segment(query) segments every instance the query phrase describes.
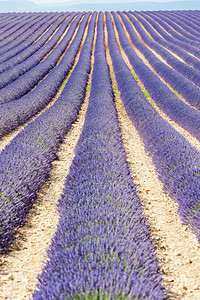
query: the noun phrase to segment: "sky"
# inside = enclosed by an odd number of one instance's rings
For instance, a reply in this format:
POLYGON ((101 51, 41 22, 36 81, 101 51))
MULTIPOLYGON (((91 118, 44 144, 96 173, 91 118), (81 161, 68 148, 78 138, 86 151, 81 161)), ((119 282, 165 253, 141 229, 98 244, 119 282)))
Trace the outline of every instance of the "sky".
POLYGON ((97 10, 97 11, 104 10, 141 10, 172 10, 176 9, 180 10, 185 9, 200 9, 200 0, 122 0, 61 0, 0 0, 0 12, 10 12, 39 11, 61 11, 70 10, 75 11, 92 10, 90 11, 97 10))
MULTIPOLYGON (((54 3, 73 3, 73 1, 67 0, 30 0, 33 2, 37 4, 54 3)), ((97 2, 101 3, 116 2, 121 2, 121 0, 109 0, 111 1, 105 0, 101 0, 97 1, 93 0, 77 0, 76 3, 99 3, 97 2)), ((127 0, 124 2, 132 2, 130 3, 139 2, 170 2, 175 0, 128 0, 127 0)), ((176 0, 177 1, 182 1, 180 0, 176 0)))

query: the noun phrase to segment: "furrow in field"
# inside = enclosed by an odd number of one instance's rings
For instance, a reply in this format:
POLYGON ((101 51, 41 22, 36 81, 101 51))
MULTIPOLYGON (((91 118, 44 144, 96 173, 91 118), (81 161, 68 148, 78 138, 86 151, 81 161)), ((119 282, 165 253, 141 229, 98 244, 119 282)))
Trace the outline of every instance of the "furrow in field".
MULTIPOLYGON (((92 68, 89 77, 86 92, 85 99, 82 105, 77 121, 73 124, 71 130, 66 134, 62 143, 59 148, 58 155, 58 160, 53 161, 51 175, 47 180, 39 192, 39 197, 29 214, 29 219, 26 225, 20 228, 18 235, 19 242, 18 243, 18 250, 14 250, 2 258, 4 275, 1 281, 1 289, 0 291, 4 298, 1 299, 7 299, 7 296, 17 300, 21 300, 30 299, 33 290, 38 281, 36 277, 41 271, 47 258, 46 253, 52 237, 58 223, 57 203, 61 195, 67 174, 69 173, 69 169, 74 156, 74 150, 80 135, 84 121, 87 109, 90 91, 92 68)), ((91 61, 91 66, 93 66, 94 58, 94 42, 91 61)), ((94 41, 96 38, 96 32, 95 34, 94 41)), ((79 54, 77 58, 78 61, 79 54)))
MULTIPOLYGON (((51 25, 49 25, 47 29, 39 36, 35 39, 31 45, 38 41, 42 36, 46 34, 47 31, 48 33, 48 31, 52 26, 52 24, 53 26, 55 22, 60 20, 62 16, 60 15, 57 19, 52 22, 51 25)), ((69 16, 69 15, 65 18, 66 21, 67 19, 69 16)), ((57 29, 53 32, 55 33, 58 29, 57 29)), ((64 22, 63 20, 62 24, 64 22)), ((49 40, 51 37, 48 39, 49 40)))
MULTIPOLYGON (((60 43, 67 33, 69 29, 71 24, 77 15, 71 20, 71 21, 66 29, 57 42, 48 54, 45 55, 41 61, 41 62, 45 60, 52 51, 53 53, 53 51, 58 45, 60 43)), ((83 15, 79 22, 75 30, 74 34, 73 34, 69 43, 66 47, 66 49, 63 54, 62 54, 60 59, 58 61, 56 65, 57 65, 63 56, 66 52, 73 40, 76 35, 77 31, 81 21, 82 20, 84 16, 83 15)), ((59 27, 58 29, 56 29, 55 34, 57 30, 58 32, 59 27)))
MULTIPOLYGON (((161 27, 163 31, 164 31, 169 35, 172 37, 173 37, 170 32, 169 32, 160 24, 152 18, 153 17, 149 15, 149 17, 157 23, 157 25, 161 27)), ((161 37, 163 36, 159 34, 161 33, 157 32, 161 37)), ((145 18, 145 20, 146 20, 146 19, 145 18)))
MULTIPOLYGON (((6 62, 0 65, 2 68, 3 73, 0 76, 0 85, 1 91, 6 98, 6 92, 9 88, 8 84, 12 84, 12 86, 25 78, 27 80, 22 84, 24 85, 28 84, 29 80, 26 77, 27 72, 31 76, 33 72, 38 71, 36 70, 40 67, 40 63, 46 59, 46 65, 49 59, 53 69, 52 58, 52 52, 55 48, 55 45, 59 45, 58 40, 62 45, 62 40, 68 30, 71 31, 71 25, 75 16, 68 16, 70 17, 64 21, 56 30, 45 43, 37 50, 36 44, 31 46, 30 50, 35 52, 30 54, 27 58, 25 54, 29 52, 29 48, 24 51, 20 54, 6 62), (25 58, 21 61, 21 57, 25 58), (62 35, 63 29, 65 29, 63 34, 62 35), (13 63, 14 60, 14 65, 13 63)), ((43 77, 39 77, 41 81, 43 77)), ((15 98, 19 97, 17 94, 15 98)), ((44 38, 41 39, 43 42, 44 38)), ((39 44, 42 42, 40 40, 39 44)), ((43 78, 46 75, 44 74, 43 78)), ((4 103, 4 100, 1 101, 4 103)), ((69 42, 71 41, 69 38, 69 42)), ((41 64, 44 65, 45 63, 41 64)), ((12 88, 11 93, 12 95, 12 88)))
POLYGON ((197 36, 193 36, 188 30, 189 28, 186 29, 182 27, 182 23, 181 25, 171 21, 171 20, 164 15, 160 14, 156 12, 153 12, 153 15, 157 16, 160 19, 164 22, 165 22, 166 25, 172 29, 173 33, 175 33, 179 35, 183 38, 184 38, 188 41, 195 41, 196 38, 198 41, 198 37, 197 36))
MULTIPOLYGON (((0 281, 0 293, 3 297, 2 300, 8 297, 15 300, 30 299, 33 290, 38 281, 37 280, 37 276, 41 271, 46 259, 47 259, 46 252, 49 246, 52 237, 58 223, 57 203, 61 195, 64 185, 66 177, 69 171, 70 166, 74 156, 74 149, 80 136, 88 104, 89 90, 87 91, 85 101, 82 105, 78 118, 64 139, 58 150, 58 160, 53 161, 51 175, 40 190, 38 198, 29 214, 28 222, 20 229, 16 238, 18 239, 17 248, 7 254, 2 256, 2 274, 0 281)), ((90 83, 91 78, 88 83, 88 88, 90 83)))
POLYGON ((116 99, 116 105, 124 146, 127 154, 127 158, 136 187, 138 193, 146 216, 151 226, 152 236, 157 249, 157 254, 159 258, 165 282, 165 287, 170 289, 173 298, 182 299, 198 299, 200 296, 200 278, 199 274, 200 260, 200 251, 198 242, 196 238, 189 228, 181 223, 180 219, 176 212, 178 207, 175 202, 162 191, 162 184, 159 180, 155 171, 151 158, 145 153, 144 146, 136 130, 127 115, 119 96, 116 99))
MULTIPOLYGON (((134 30, 137 35, 140 39, 145 45, 147 47, 161 60, 167 64, 168 66, 172 68, 169 64, 168 65, 164 59, 163 59, 161 55, 160 55, 153 49, 148 46, 143 40, 140 34, 135 27, 133 23, 132 25, 134 30)), ((152 39, 152 41, 158 44, 159 44, 150 34, 143 25, 137 18, 135 15, 132 15, 138 23, 139 23, 141 27, 145 32, 148 36, 148 37, 152 39)), ((184 62, 184 60, 179 56, 168 49, 165 49, 176 58, 182 62, 184 62)), ((153 30, 153 27, 149 24, 152 28, 153 30)), ((161 38, 163 37, 159 34, 161 38)), ((142 15, 141 17, 143 17, 142 15)))
MULTIPOLYGON (((87 27, 84 33, 83 38, 82 40, 73 65, 71 69, 67 75, 64 79, 56 94, 48 104, 39 112, 33 117, 29 119, 26 123, 22 125, 17 127, 18 128, 14 130, 10 133, 6 135, 0 139, 0 152, 9 144, 16 135, 26 127, 29 123, 33 121, 39 116, 53 105, 59 97, 72 72, 76 65, 78 61, 82 47, 86 38, 88 30, 88 24, 87 27)), ((92 17, 89 17, 89 21, 90 19, 92 17)))
MULTIPOLYGON (((6 56, 5 52, 7 52, 8 56, 12 57, 13 51, 15 54, 16 47, 19 51, 17 52, 20 53, 21 49, 23 49, 27 47, 33 43, 37 38, 37 31, 39 31, 39 33, 44 26, 45 21, 47 20, 47 24, 49 23, 50 19, 54 21, 54 20, 58 19, 57 20, 63 15, 61 14, 57 15, 53 14, 46 15, 43 15, 41 18, 42 21, 38 22, 38 24, 34 24, 34 26, 25 34, 18 39, 14 40, 0 49, 0 54, 2 54, 1 59, 1 61, 5 59, 2 59, 2 57, 6 56), (42 28, 41 26, 42 24, 42 28)), ((47 28, 49 26, 48 24, 47 28)))
MULTIPOLYGON (((142 60, 149 69, 154 72, 159 79, 174 93, 178 95, 179 98, 185 103, 192 108, 197 109, 198 104, 196 107, 187 101, 187 97, 190 101, 190 95, 186 92, 186 98, 183 97, 183 95, 180 95, 174 88, 178 87, 177 86, 173 88, 170 84, 170 80, 168 77, 168 82, 160 75, 158 73, 154 67, 153 68, 153 64, 150 64, 148 60, 146 59, 144 55, 139 49, 134 46, 131 40, 129 33, 126 28, 124 24, 123 23, 123 19, 122 21, 121 16, 119 16, 128 40, 131 45, 134 49, 137 54, 142 60)), ((135 32, 136 32, 142 42, 158 59, 172 70, 174 71, 173 75, 176 81, 176 73, 178 76, 181 75, 182 79, 184 75, 180 74, 169 65, 165 62, 165 61, 159 54, 149 47, 148 46, 142 39, 130 20, 126 14, 125 16, 127 20, 128 20, 132 27, 134 31, 135 32)), ((195 88, 195 84, 192 82, 191 82, 186 78, 185 84, 190 84, 189 88, 195 88)), ((198 98, 198 94, 199 90, 195 89, 195 94, 198 98)), ((182 94, 182 90, 181 93, 182 94)))
POLYGON ((115 103, 117 110, 122 137, 128 161, 134 182, 145 212, 145 214, 150 224, 153 240, 155 244, 165 282, 165 287, 170 289, 170 294, 173 299, 198 299, 200 296, 200 278, 198 270, 200 266, 200 250, 198 242, 195 236, 188 227, 182 224, 179 217, 176 212, 177 210, 177 204, 167 195, 162 191, 162 182, 159 180, 150 156, 146 154, 144 146, 137 131, 127 115, 121 99, 115 78, 112 65, 112 61, 110 57, 108 47, 106 47, 107 51, 107 59, 109 64, 111 77, 115 98, 115 103))
MULTIPOLYGON (((138 54, 133 48, 128 40, 122 24, 116 13, 113 13, 113 15, 115 22, 119 35, 120 42, 132 65, 139 78, 152 98, 161 109, 173 120, 199 140, 200 140, 200 130, 199 132, 200 124, 199 111, 196 109, 191 107, 183 102, 174 91, 170 90, 168 86, 156 75, 154 71, 150 69, 144 61, 140 58, 138 54), (192 126, 192 124, 196 124, 196 127, 192 126)), ((191 87, 184 84, 185 89, 184 90, 185 94, 187 94, 187 98, 189 102, 198 107, 197 103, 199 102, 200 94, 196 91, 195 96, 190 90, 191 87)), ((121 16, 129 32, 131 39, 134 44, 134 33, 131 28, 132 28, 129 22, 124 15, 120 13, 120 17, 121 16)), ((180 84, 184 88, 181 80, 176 78, 176 86, 180 84)), ((174 76, 173 73, 169 75, 174 76)), ((197 91, 199 89, 196 87, 197 91)))
MULTIPOLYGON (((184 50, 174 45, 173 45, 159 37, 152 28, 139 14, 135 13, 134 14, 126 13, 132 23, 132 27, 129 23, 129 28, 128 30, 130 35, 130 28, 134 27, 133 28, 138 31, 146 45, 142 47, 142 52, 144 55, 159 74, 173 87, 178 89, 179 93, 184 95, 185 85, 191 88, 194 90, 199 91, 199 88, 195 87, 194 85, 200 86, 200 72, 199 74, 200 67, 200 63, 198 59, 191 56, 184 50), (152 51, 152 53, 145 47, 149 47, 161 56, 170 66, 170 67, 176 71, 171 70, 162 63, 157 66, 155 62, 160 62, 154 55, 152 51), (139 21, 145 27, 158 42, 157 44, 149 37, 145 31, 138 22, 139 21), (181 61, 167 50, 171 50, 181 57, 185 61, 181 61), (179 78, 181 77, 181 81, 183 81, 183 84, 179 83, 179 86, 176 86, 176 81, 175 76, 179 78), (190 82, 194 83, 193 87, 190 82), (170 80, 171 76, 174 79, 170 80), (133 17, 136 15, 137 19, 133 17), (160 42, 163 45, 159 45, 160 42), (146 49, 146 51, 143 50, 146 49)), ((141 45, 136 44, 133 42, 139 50, 141 49, 141 45)), ((133 41, 133 37, 131 32, 131 40, 133 41)), ((186 92, 186 100, 188 96, 186 92)))
MULTIPOLYGON (((148 22, 147 25, 150 24, 156 32, 156 34, 159 33, 165 41, 169 42, 174 48, 174 46, 177 47, 182 50, 187 52, 191 57, 192 55, 197 62, 200 57, 199 49, 198 51, 190 42, 190 44, 183 40, 183 41, 178 40, 178 39, 171 35, 170 36, 170 31, 172 30, 166 30, 164 24, 166 23, 159 22, 159 20, 156 16, 152 16, 152 15, 146 12, 146 13, 140 14, 140 16, 142 15, 145 21, 148 22)), ((194 65, 194 68, 198 68, 196 65, 196 64, 191 64, 192 67, 194 65)), ((151 34, 153 33, 152 31, 151 34)))
POLYGON ((132 181, 128 181, 129 173, 125 158, 125 153, 121 141, 116 112, 113 101, 113 97, 108 68, 105 55, 103 28, 103 15, 101 11, 98 23, 97 42, 95 46, 95 59, 92 79, 90 99, 83 130, 76 149, 76 154, 69 174, 67 178, 64 192, 59 204, 60 221, 49 252, 49 260, 40 277, 41 283, 34 295, 34 299, 40 299, 44 297, 51 299, 57 298, 62 299, 99 299, 106 298, 110 299, 133 298, 156 295, 158 299, 163 299, 165 294, 162 288, 161 276, 158 272, 157 261, 152 251, 150 237, 145 235, 148 231, 140 204, 136 195, 132 181), (56 288, 50 289, 54 281, 56 288), (142 238, 138 237, 141 233, 142 238), (59 277, 61 272, 63 276, 59 277))
MULTIPOLYGON (((91 61, 90 60, 93 38, 92 36, 94 31, 95 19, 93 18, 90 23, 90 28, 94 30, 88 32, 87 39, 84 44, 84 50, 81 51, 81 56, 64 89, 60 97, 54 105, 26 127, 0 154, 2 161, 1 167, 2 171, 1 179, 3 183, 1 186, 3 197, 1 199, 1 234, 0 241, 2 253, 8 251, 8 247, 12 242, 17 229, 26 221, 28 212, 37 198, 37 193, 46 179, 50 176, 51 166, 52 162, 57 158, 57 150, 65 135, 70 129, 72 124, 76 121, 78 113, 85 96, 85 91, 87 84, 91 61), (7 173, 3 171, 4 168, 8 170, 7 174, 13 178, 15 183, 10 179, 5 179, 4 175, 7 173), (15 146, 21 150, 15 150, 15 160, 10 153, 15 146), (5 183, 5 188, 9 186, 6 192, 2 190, 5 183), (14 168, 16 171, 9 171, 14 168), (80 80, 77 81, 77 75, 80 80), (10 195, 8 199, 7 192, 10 195), (24 157, 21 152, 25 153, 24 157), (20 192, 17 191, 19 186, 20 192), (20 166, 22 163, 22 169, 20 166)), ((84 19, 83 25, 77 34, 76 42, 74 45, 73 55, 76 54, 81 42, 90 13, 84 19)))
MULTIPOLYGON (((34 31, 20 46, 24 44, 24 48, 19 48, 19 46, 17 46, 8 51, 2 55, 1 56, 1 62, 0 66, 1 70, 1 73, 17 65, 22 63, 31 56, 32 58, 40 52, 40 49, 52 39, 65 21, 70 17, 70 14, 64 14, 61 16, 55 16, 52 22, 52 18, 46 22, 48 26, 41 34, 37 34, 40 33, 41 28, 46 27, 45 23, 40 25, 42 25, 39 29, 34 31), (45 42, 41 43, 41 42, 45 37, 45 42), (9 52, 12 53, 8 56, 9 52), (55 24, 57 24, 57 27, 55 27, 55 24), (20 58, 23 57, 23 60, 20 58), (52 28, 54 28, 53 30, 52 32, 52 28), (39 46, 36 45, 39 44, 39 46), (16 54, 14 52, 15 50, 16 54)), ((53 48, 52 46, 52 50, 51 50, 43 57, 46 57, 52 52, 53 48)), ((68 28, 69 28, 71 24, 72 20, 67 27, 68 28)), ((59 40, 58 41, 62 41, 62 35, 59 40)), ((41 61, 45 59, 41 58, 41 61)), ((59 43, 57 41, 56 45, 59 43)))
POLYGON ((26 26, 29 22, 30 19, 32 21, 35 17, 33 14, 29 13, 29 15, 27 15, 23 14, 19 19, 15 19, 13 22, 9 23, 1 30, 0 37, 0 44, 2 47, 2 42, 7 42, 11 37, 12 39, 13 35, 17 37, 19 33, 19 31, 23 30, 22 27, 26 26))
MULTIPOLYGON (((191 134, 176 123, 161 110, 151 98, 141 81, 139 79, 134 71, 132 66, 120 43, 117 30, 113 21, 114 28, 115 34, 116 39, 121 52, 124 59, 127 65, 131 71, 136 80, 138 85, 139 85, 142 90, 144 94, 146 94, 147 99, 151 104, 159 113, 162 117, 164 119, 171 124, 174 128, 175 129, 183 135, 188 141, 189 142, 200 151, 200 142, 193 136, 191 134)), ((148 63, 145 58, 143 58, 143 56, 138 50, 137 53, 140 57, 141 58, 145 59, 144 60, 144 61, 147 65, 148 63)), ((133 47, 135 51, 137 50, 131 42, 130 38, 130 36, 128 40, 133 47)), ((128 38, 128 33, 125 31, 127 36, 128 38)), ((112 14, 111 16, 112 20, 113 20, 112 14)), ((181 99, 183 98, 181 97, 180 97, 181 99)), ((126 30, 125 28, 123 29, 126 30)))
POLYGON ((19 21, 17 25, 12 24, 14 25, 13 26, 10 24, 8 25, 12 27, 10 29, 5 31, 5 32, 0 34, 0 46, 2 47, 9 44, 9 43, 14 41, 21 37, 24 33, 25 35, 27 31, 27 28, 31 28, 29 27, 30 21, 33 25, 35 20, 33 20, 39 16, 30 15, 30 13, 28 17, 27 15, 26 17, 23 21, 19 21))
POLYGON ((174 16, 170 13, 166 14, 165 10, 160 12, 156 13, 161 19, 164 19, 167 24, 169 24, 178 31, 185 37, 195 41, 199 43, 200 41, 199 26, 192 26, 192 22, 188 23, 187 20, 183 19, 182 17, 178 17, 178 15, 176 15, 175 19, 174 16))
MULTIPOLYGON (((162 31, 164 31, 166 35, 168 35, 173 39, 172 35, 163 28, 159 23, 152 19, 152 17, 147 15, 143 12, 141 15, 141 13, 139 14, 147 24, 151 28, 152 32, 150 33, 142 24, 143 28, 152 40, 163 47, 163 42, 166 43, 170 43, 168 44, 172 47, 176 46, 176 52, 173 50, 170 51, 168 48, 166 49, 178 59, 187 63, 192 67, 194 68, 195 67, 191 64, 186 61, 188 60, 182 60, 182 59, 179 55, 181 54, 177 54, 177 48, 179 48, 179 51, 182 50, 184 51, 191 57, 198 60, 200 58, 195 57, 194 53, 190 53, 185 50, 182 49, 178 43, 175 44, 165 38, 167 37, 162 36, 158 29, 158 27, 155 28, 149 21, 150 20, 156 23, 156 25, 160 27, 159 29, 162 31), (158 35, 161 40, 161 41, 153 39, 152 35, 152 33, 158 35)), ((135 15, 133 15, 136 19, 137 19, 135 15)), ((175 39, 174 40, 175 42, 175 39)))
MULTIPOLYGON (((81 12, 77 17, 71 24, 69 30, 64 38, 60 42, 54 50, 50 52, 48 56, 44 61, 40 62, 40 59, 44 56, 45 52, 49 52, 53 46, 51 39, 49 46, 45 47, 40 50, 39 49, 40 55, 34 55, 33 61, 31 56, 29 59, 22 63, 22 73, 21 70, 21 64, 11 70, 11 75, 9 70, 2 74, 1 87, 3 87, 1 90, 0 100, 1 104, 3 104, 18 99, 33 90, 45 77, 49 73, 53 70, 62 54, 66 52, 66 48, 70 41, 73 42, 74 32, 77 27, 79 22, 83 15, 81 12), (8 73, 8 78, 4 75, 8 73), (5 84, 10 82, 6 87, 5 84), (18 70, 15 74, 14 70, 18 70)), ((57 35, 53 37, 58 38, 63 31, 70 21, 70 18, 62 27, 62 31, 57 35)), ((54 44, 56 41, 54 38, 53 40, 54 44)))
MULTIPOLYGON (((120 15, 118 13, 118 16, 120 20, 124 30, 127 38, 130 44, 133 48, 134 50, 137 54, 148 67, 150 69, 158 76, 158 78, 172 90, 173 90, 169 84, 165 82, 165 81, 162 77, 158 75, 154 69, 147 60, 141 52, 134 46, 132 42, 129 34, 122 20, 120 15)), ((135 29, 126 14, 125 16, 130 23, 133 28, 133 29, 144 44, 146 45, 142 40, 139 34, 135 29)), ((117 30, 115 30, 115 31, 117 35, 117 30)), ((180 98, 183 99, 183 98, 184 97, 180 98)), ((189 105, 188 102, 187 104, 189 105)), ((119 42, 119 39, 118 40, 119 42)), ((151 50, 152 52, 152 49, 151 50)))
POLYGON ((180 41, 186 44, 186 43, 195 47, 196 49, 196 51, 198 51, 197 49, 199 46, 199 42, 197 42, 195 38, 191 39, 191 35, 187 34, 186 31, 182 31, 182 34, 179 29, 180 27, 177 30, 177 28, 173 22, 171 22, 171 26, 164 16, 161 19, 159 16, 156 12, 148 12, 147 15, 152 16, 152 19, 157 21, 158 24, 165 28, 168 33, 170 32, 173 38, 175 38, 179 44, 180 41))

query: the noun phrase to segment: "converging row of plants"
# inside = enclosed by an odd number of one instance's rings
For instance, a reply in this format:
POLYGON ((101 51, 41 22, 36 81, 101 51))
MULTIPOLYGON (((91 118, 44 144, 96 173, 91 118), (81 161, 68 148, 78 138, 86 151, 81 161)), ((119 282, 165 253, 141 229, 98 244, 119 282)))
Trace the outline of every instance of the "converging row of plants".
POLYGON ((200 13, 196 11, 164 12, 71 12, 49 13, 16 13, 0 14, 0 139, 11 133, 21 125, 25 126, 0 153, 0 252, 5 253, 11 250, 18 230, 28 219, 29 212, 38 197, 40 189, 50 175, 53 161, 58 159, 58 149, 65 136, 76 121, 86 94, 90 74, 92 79, 88 106, 83 127, 62 195, 58 204, 59 222, 48 251, 48 260, 42 272, 38 277, 39 282, 33 294, 33 300, 47 299, 169 299, 169 292, 165 286, 150 229, 127 160, 118 120, 106 53, 106 46, 110 55, 118 90, 128 116, 135 127, 153 163, 164 190, 178 205, 178 214, 183 223, 190 227, 200 242, 200 155, 198 150, 181 134, 164 119, 146 97, 150 97, 168 117, 200 141, 200 33, 200 13), (123 50, 132 67, 131 71, 122 54, 123 50), (59 92, 56 100, 48 109, 47 106, 59 92), (139 85, 137 79, 144 85, 145 93, 139 85), (93 56, 95 65, 90 62, 93 56))

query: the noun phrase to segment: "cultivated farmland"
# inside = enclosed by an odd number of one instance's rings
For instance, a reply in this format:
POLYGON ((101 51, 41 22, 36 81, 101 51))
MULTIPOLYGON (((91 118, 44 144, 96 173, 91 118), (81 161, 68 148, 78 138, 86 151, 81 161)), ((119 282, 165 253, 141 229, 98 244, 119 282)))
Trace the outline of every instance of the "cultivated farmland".
POLYGON ((200 11, 126 11, 120 12, 93 12, 13 13, 0 14, 0 246, 1 257, 0 288, 1 299, 103 299, 200 299, 200 152, 200 11))

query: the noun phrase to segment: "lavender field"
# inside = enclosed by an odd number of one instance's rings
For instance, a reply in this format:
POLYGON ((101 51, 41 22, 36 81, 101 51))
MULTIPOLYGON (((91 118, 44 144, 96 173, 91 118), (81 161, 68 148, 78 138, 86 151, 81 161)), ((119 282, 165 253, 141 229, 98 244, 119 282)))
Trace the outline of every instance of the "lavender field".
POLYGON ((35 300, 74 299, 200 299, 200 151, 200 12, 196 10, 186 11, 62 12, 34 13, 0 13, 0 241, 0 291, 1 299, 31 299, 35 300))

